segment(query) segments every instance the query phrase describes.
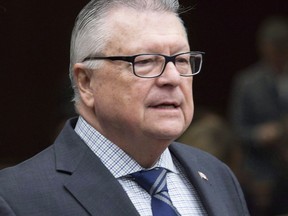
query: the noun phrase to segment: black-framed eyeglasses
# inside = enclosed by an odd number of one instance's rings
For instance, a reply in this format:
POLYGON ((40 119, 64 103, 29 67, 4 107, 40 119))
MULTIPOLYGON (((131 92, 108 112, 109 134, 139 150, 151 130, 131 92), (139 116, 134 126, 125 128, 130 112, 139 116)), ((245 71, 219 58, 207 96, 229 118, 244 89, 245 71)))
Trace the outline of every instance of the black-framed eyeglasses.
POLYGON ((123 61, 129 62, 133 68, 133 72, 137 77, 146 78, 153 78, 158 77, 162 75, 168 62, 172 62, 175 66, 180 75, 186 77, 190 77, 199 73, 201 69, 203 60, 203 56, 204 52, 196 51, 189 52, 181 53, 171 56, 160 54, 141 54, 130 56, 94 56, 86 57, 82 62, 94 60, 98 60, 123 61))

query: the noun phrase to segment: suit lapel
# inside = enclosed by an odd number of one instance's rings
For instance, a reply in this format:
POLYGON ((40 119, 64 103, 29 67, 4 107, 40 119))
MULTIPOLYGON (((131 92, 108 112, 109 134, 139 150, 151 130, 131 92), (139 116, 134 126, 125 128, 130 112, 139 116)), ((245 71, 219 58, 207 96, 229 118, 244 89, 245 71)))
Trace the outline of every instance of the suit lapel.
POLYGON ((75 133, 72 125, 66 125, 58 139, 57 139, 55 144, 56 164, 58 171, 70 174, 66 179, 64 186, 91 215, 112 216, 110 215, 131 216, 139 215, 126 193, 120 184, 95 155, 82 141, 75 133))
POLYGON ((217 183, 214 181, 213 176, 208 175, 211 173, 203 163, 200 163, 197 158, 197 154, 191 154, 191 150, 187 151, 187 149, 182 147, 177 146, 172 144, 170 147, 170 151, 181 164, 183 167, 190 181, 196 190, 209 216, 218 216, 229 215, 219 196, 219 194, 215 192, 215 187, 217 187, 217 183))

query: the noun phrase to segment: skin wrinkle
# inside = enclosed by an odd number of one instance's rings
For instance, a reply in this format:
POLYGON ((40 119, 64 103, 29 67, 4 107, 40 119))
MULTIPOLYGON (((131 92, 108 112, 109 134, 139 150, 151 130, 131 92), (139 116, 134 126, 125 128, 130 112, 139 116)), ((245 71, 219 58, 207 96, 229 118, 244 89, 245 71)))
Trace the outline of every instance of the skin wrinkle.
MULTIPOLYGON (((162 153, 169 145, 173 140, 180 136, 190 123, 193 115, 192 84, 193 77, 181 77, 177 71, 174 64, 169 61, 162 76, 153 79, 136 77, 132 72, 129 63, 121 61, 107 61, 105 60, 102 67, 93 71, 89 86, 91 87, 88 91, 89 93, 87 97, 86 90, 81 92, 82 98, 88 98, 82 102, 86 103, 85 110, 79 109, 82 116, 94 127, 106 137, 117 145, 144 167, 149 167, 154 164, 162 153), (181 104, 177 109, 163 109, 149 106, 158 103, 165 103, 170 101, 181 104)), ((107 45, 103 53, 105 56, 122 55, 133 55, 141 53, 159 53, 167 55, 172 55, 181 52, 185 52, 190 50, 188 41, 185 29, 177 16, 173 13, 158 13, 147 11, 140 13, 130 8, 121 8, 114 11, 112 15, 107 18, 110 27, 113 28, 113 34, 110 35, 111 40, 107 45), (132 18, 134 22, 129 22, 132 18)), ((76 64, 75 69, 79 68, 80 64, 76 64)))

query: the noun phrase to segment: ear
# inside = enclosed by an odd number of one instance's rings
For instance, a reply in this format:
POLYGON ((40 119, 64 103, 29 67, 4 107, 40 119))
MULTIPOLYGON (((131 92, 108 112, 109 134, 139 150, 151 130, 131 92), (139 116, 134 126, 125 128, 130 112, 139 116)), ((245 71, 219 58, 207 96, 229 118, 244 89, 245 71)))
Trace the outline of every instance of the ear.
POLYGON ((79 63, 78 63, 74 65, 74 77, 75 83, 77 86, 80 96, 82 100, 85 105, 91 108, 93 108, 94 104, 93 90, 92 85, 92 81, 93 71, 86 68, 85 68, 83 64, 79 63))

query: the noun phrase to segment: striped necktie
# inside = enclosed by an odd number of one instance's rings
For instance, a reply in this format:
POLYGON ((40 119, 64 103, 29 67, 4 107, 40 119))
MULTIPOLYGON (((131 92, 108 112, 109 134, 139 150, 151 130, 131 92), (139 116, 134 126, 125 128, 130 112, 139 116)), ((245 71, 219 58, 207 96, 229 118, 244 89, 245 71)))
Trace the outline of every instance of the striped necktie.
POLYGON ((177 211, 175 207, 173 205, 169 196, 166 182, 166 178, 167 170, 163 168, 154 168, 156 169, 148 170, 143 170, 129 175, 133 177, 131 178, 136 182, 151 195, 151 206, 153 214, 153 216, 178 216, 180 215, 177 211))

